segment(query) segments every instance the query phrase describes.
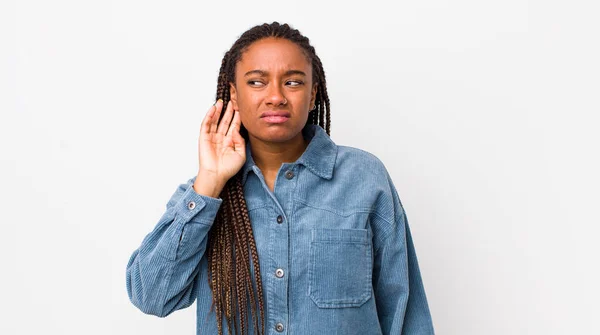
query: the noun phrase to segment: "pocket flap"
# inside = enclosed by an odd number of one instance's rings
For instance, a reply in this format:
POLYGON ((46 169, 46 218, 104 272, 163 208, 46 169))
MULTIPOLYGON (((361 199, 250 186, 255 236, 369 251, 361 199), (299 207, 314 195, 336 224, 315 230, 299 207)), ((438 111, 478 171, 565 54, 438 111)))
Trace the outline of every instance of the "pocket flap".
POLYGON ((368 229, 341 229, 323 228, 318 229, 312 229, 312 241, 315 242, 322 241, 326 242, 330 241, 335 242, 368 243, 369 233, 368 229))

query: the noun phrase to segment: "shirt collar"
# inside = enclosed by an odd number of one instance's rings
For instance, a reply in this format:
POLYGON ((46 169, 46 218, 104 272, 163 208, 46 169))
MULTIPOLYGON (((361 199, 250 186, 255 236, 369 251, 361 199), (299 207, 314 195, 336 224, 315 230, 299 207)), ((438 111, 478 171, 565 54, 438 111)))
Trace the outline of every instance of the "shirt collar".
MULTIPOLYGON (((303 165, 313 173, 318 176, 325 179, 331 179, 337 155, 337 146, 323 128, 318 125, 312 124, 308 124, 302 129, 302 133, 305 138, 310 141, 304 153, 299 157, 295 163, 303 165)), ((256 165, 251 153, 250 141, 246 142, 246 161, 242 169, 242 185, 246 183, 247 175, 253 168, 256 165)))

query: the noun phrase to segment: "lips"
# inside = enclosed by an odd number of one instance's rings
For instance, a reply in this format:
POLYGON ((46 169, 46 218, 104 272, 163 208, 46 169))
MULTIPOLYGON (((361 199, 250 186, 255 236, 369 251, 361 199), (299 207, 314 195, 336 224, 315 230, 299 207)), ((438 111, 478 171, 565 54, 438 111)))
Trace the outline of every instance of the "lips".
POLYGON ((261 114, 261 119, 269 124, 281 124, 286 122, 290 117, 290 113, 283 111, 268 111, 270 112, 265 112, 261 114))
POLYGON ((290 117, 290 113, 282 111, 268 111, 270 112, 265 112, 261 114, 261 118, 268 117, 284 117, 288 118, 290 117))

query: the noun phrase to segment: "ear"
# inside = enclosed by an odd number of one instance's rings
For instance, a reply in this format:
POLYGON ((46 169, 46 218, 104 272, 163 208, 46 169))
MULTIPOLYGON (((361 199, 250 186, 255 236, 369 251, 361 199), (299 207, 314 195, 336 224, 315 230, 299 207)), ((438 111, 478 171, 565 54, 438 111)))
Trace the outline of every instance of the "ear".
POLYGON ((233 105, 233 109, 235 110, 239 110, 237 102, 237 91, 234 84, 230 82, 229 84, 230 94, 230 99, 233 105))
POLYGON ((315 104, 317 91, 318 85, 319 84, 315 83, 312 88, 311 93, 311 99, 310 106, 308 107, 313 108, 311 107, 315 104))

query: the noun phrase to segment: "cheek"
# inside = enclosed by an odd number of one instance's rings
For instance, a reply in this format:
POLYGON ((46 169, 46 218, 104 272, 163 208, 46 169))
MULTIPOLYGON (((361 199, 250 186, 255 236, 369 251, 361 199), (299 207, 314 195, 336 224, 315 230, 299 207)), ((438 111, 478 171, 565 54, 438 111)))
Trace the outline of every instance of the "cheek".
POLYGON ((245 109, 252 108, 252 106, 256 104, 260 99, 259 95, 257 93, 251 92, 238 92, 237 102, 239 110, 240 109, 245 109))
POLYGON ((296 99, 297 103, 296 102, 297 106, 303 109, 307 107, 310 103, 311 97, 310 91, 304 91, 302 92, 298 92, 296 99))

